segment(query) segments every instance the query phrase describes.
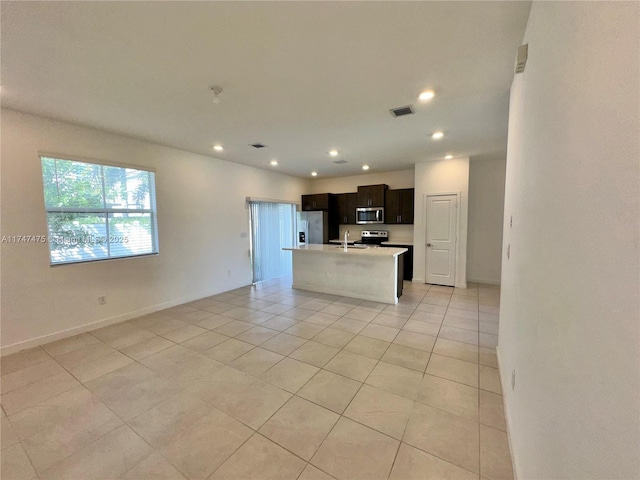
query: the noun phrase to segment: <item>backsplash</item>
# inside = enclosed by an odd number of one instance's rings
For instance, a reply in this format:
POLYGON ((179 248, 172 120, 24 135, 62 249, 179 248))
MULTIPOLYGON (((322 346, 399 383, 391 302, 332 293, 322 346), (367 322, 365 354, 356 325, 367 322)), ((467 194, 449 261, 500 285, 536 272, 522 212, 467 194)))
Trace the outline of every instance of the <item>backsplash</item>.
POLYGON ((388 225, 383 224, 371 225, 340 225, 339 227, 340 239, 344 239, 344 234, 347 229, 350 233, 349 238, 351 240, 359 240, 361 236, 361 231, 366 230, 385 230, 389 232, 389 241, 413 241, 413 237, 414 225, 394 225, 396 224, 388 225))

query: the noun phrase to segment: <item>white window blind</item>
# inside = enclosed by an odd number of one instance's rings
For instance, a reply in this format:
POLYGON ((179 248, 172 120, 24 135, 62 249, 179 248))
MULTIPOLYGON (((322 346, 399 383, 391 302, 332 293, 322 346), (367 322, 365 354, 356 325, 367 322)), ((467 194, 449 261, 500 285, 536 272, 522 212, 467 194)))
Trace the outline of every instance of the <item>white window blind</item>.
POLYGON ((152 254, 158 253, 155 183, 155 172, 140 169, 92 163, 41 156, 45 208, 47 213, 50 255, 51 264, 73 263, 152 254))
POLYGON ((251 222, 251 243, 253 274, 253 282, 255 283, 291 274, 292 269, 291 252, 281 250, 285 247, 290 247, 294 245, 295 235, 294 231, 296 206, 291 204, 256 201, 249 201, 251 222))

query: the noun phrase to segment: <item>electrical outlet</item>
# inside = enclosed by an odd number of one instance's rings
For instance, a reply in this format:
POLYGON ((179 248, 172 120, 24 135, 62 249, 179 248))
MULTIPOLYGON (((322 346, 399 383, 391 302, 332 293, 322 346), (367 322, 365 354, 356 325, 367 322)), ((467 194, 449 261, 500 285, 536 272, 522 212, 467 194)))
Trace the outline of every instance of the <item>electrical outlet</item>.
POLYGON ((227 273, 228 276, 231 276, 231 270, 229 269, 227 273))
POLYGON ((98 296, 98 303, 99 305, 103 305, 106 304, 106 296, 98 296))
POLYGON ((513 222, 513 218, 514 217, 510 216, 510 229, 512 226, 513 222))
POLYGON ((511 381, 512 390, 515 390, 516 376, 516 371, 514 370, 512 370, 512 374, 511 381))

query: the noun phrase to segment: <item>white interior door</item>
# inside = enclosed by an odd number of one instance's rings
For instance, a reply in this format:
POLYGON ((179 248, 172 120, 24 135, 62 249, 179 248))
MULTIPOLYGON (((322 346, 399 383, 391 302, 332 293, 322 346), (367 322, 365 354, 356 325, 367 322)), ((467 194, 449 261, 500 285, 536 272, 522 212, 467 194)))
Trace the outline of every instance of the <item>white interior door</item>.
POLYGON ((425 275, 426 283, 453 286, 455 282, 455 273, 457 218, 457 194, 447 195, 428 195, 426 199, 426 248, 425 252, 426 268, 425 275))

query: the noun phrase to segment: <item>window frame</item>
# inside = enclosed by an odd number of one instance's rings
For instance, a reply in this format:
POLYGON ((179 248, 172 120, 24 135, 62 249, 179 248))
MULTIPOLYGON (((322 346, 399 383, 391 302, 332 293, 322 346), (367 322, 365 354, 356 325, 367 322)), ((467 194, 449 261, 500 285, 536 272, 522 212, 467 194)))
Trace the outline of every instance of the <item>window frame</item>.
POLYGON ((159 236, 156 191, 156 169, 151 167, 144 167, 137 165, 64 155, 47 152, 37 152, 40 162, 43 199, 45 213, 50 267, 128 259, 159 255, 159 236), (44 171, 42 163, 43 159, 57 160, 96 165, 100 167, 100 180, 104 207, 48 207, 46 203, 44 171), (107 256, 103 258, 73 260, 53 262, 52 243, 49 220, 49 213, 68 213, 93 214, 104 216, 107 256), (110 167, 124 169, 130 169, 154 175, 149 178, 149 203, 151 208, 128 209, 124 208, 110 208, 106 206, 106 193, 104 167, 110 167), (152 251, 147 253, 111 256, 111 251, 109 229, 109 214, 149 214, 150 224, 151 245, 152 251))

